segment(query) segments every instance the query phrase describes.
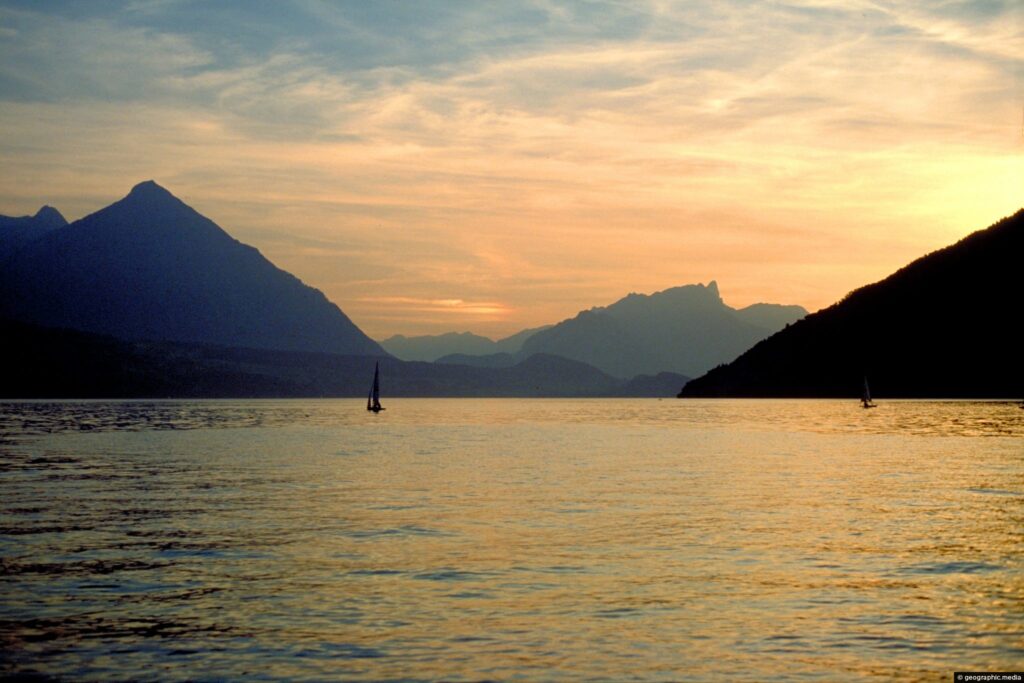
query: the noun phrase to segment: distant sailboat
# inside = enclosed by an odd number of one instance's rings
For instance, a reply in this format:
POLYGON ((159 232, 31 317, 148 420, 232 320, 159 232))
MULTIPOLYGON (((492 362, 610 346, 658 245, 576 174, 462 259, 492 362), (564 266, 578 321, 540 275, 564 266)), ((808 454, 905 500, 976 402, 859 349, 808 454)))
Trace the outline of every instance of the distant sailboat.
POLYGON ((863 392, 861 400, 862 406, 864 409, 876 407, 872 400, 868 383, 866 376, 864 379, 863 392))
POLYGON ((380 405, 379 394, 379 360, 375 365, 375 369, 373 383, 368 397, 367 410, 376 413, 385 409, 380 405))

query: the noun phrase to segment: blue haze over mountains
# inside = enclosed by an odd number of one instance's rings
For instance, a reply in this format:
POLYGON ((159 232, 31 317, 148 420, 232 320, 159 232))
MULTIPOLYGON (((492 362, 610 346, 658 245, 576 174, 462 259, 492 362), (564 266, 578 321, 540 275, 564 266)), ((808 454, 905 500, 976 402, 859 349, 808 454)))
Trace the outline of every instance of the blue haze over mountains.
MULTIPOLYGON (((0 329, 10 353, 0 357, 1 395, 10 397, 287 396, 363 396, 373 358, 381 359, 389 396, 669 396, 689 377, 676 373, 660 373, 626 381, 582 362, 542 352, 528 354, 503 368, 407 362, 392 358, 320 292, 274 266, 253 247, 242 244, 153 181, 139 183, 121 200, 69 225, 56 210, 46 206, 34 216, 0 219, 0 329)), ((535 330, 528 330, 507 342, 511 348, 535 330)))
MULTIPOLYGON (((355 385, 320 379, 294 369, 298 357, 219 352, 210 348, 382 357, 389 355, 320 292, 274 266, 254 248, 241 243, 151 180, 137 184, 125 198, 69 225, 55 208, 45 207, 32 217, 0 218, 1 318, 19 323, 8 330, 57 353, 60 343, 42 343, 45 334, 24 324, 105 335, 111 338, 60 336, 92 350, 92 362, 108 368, 131 367, 136 375, 149 377, 147 386, 178 392, 217 393, 214 380, 190 384, 183 366, 208 375, 218 362, 231 367, 230 394, 244 396, 246 376, 262 392, 354 393, 355 385), (178 344, 162 347, 162 354, 182 361, 176 369, 153 360, 154 347, 127 347, 122 342, 178 344), (258 366, 263 380, 245 374, 258 366)), ((482 394, 527 395, 531 390, 549 395, 673 394, 674 386, 717 362, 728 360, 757 340, 806 313, 799 307, 760 305, 737 311, 724 305, 714 283, 676 288, 648 296, 632 294, 610 306, 592 309, 556 325, 526 330, 497 342, 468 333, 416 338, 393 337, 384 344, 400 358, 433 360, 446 355, 431 371, 395 364, 391 371, 410 383, 397 391, 482 394)), ((336 363, 314 355, 303 362, 340 371, 336 363)), ((116 385, 129 393, 139 390, 122 382, 116 385)))

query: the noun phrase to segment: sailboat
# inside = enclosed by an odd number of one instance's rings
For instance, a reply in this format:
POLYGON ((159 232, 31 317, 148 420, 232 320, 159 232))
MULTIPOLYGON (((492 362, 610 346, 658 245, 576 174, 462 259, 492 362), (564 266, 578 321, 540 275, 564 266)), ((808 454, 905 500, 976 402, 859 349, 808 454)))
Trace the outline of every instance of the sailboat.
POLYGON ((877 407, 872 401, 868 382, 865 376, 864 380, 863 393, 861 399, 862 406, 864 409, 877 407))
POLYGON ((375 369, 373 383, 368 397, 367 410, 377 413, 385 409, 380 405, 379 394, 379 360, 375 365, 375 369))

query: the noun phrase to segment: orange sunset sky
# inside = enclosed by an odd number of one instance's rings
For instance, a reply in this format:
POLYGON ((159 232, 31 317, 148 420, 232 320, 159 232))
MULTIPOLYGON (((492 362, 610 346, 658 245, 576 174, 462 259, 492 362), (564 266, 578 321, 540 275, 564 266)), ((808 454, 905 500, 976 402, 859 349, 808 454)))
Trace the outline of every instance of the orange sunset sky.
POLYGON ((24 215, 47 202, 75 220, 122 197, 136 182, 151 178, 332 300, 372 337, 468 330, 494 337, 558 320, 628 294, 717 279, 726 304, 795 303, 814 310, 1024 206, 1024 5, 1019 0, 964 2, 554 2, 274 2, 216 3, 140 0, 120 2, 0 2, 0 215, 24 215))

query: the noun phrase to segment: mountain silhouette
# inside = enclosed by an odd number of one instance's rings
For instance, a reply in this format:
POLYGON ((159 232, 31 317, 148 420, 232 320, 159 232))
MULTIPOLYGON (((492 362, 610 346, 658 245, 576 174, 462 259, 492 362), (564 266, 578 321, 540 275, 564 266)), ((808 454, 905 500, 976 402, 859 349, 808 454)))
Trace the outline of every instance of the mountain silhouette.
POLYGON ((653 375, 663 371, 695 376, 718 364, 732 359, 756 342, 807 314, 802 307, 759 304, 738 310, 727 306, 722 300, 715 281, 706 286, 697 284, 672 288, 649 295, 631 294, 609 306, 594 308, 532 335, 523 344, 518 356, 523 357, 540 352, 562 356, 590 364, 613 376, 627 378, 642 374, 653 375))
POLYGON ((806 317, 758 344, 732 362, 685 384, 679 397, 858 397, 866 377, 875 397, 1021 397, 1024 393, 1024 367, 1020 331, 1020 278, 1024 244, 1024 209, 988 228, 972 234, 953 245, 920 258, 882 281, 855 290, 838 303, 806 317))
POLYGON ((34 216, 10 217, 0 215, 0 263, 5 262, 26 245, 53 230, 66 226, 67 222, 57 209, 47 205, 42 207, 34 216))
POLYGON ((414 336, 395 335, 379 342, 386 351, 403 360, 431 362, 447 356, 484 356, 494 354, 512 354, 518 352, 525 340, 537 332, 551 326, 545 326, 522 330, 515 334, 496 341, 469 332, 414 336))
MULTIPOLYGON (((257 249, 241 243, 151 180, 136 185, 125 198, 74 223, 51 229, 20 247, 7 261, 0 276, 0 316, 36 324, 105 334, 128 340, 151 339, 273 349, 364 355, 386 355, 382 348, 360 331, 337 306, 315 289, 270 263, 257 249)), ((43 217, 53 221, 57 218, 48 211, 43 217)))

